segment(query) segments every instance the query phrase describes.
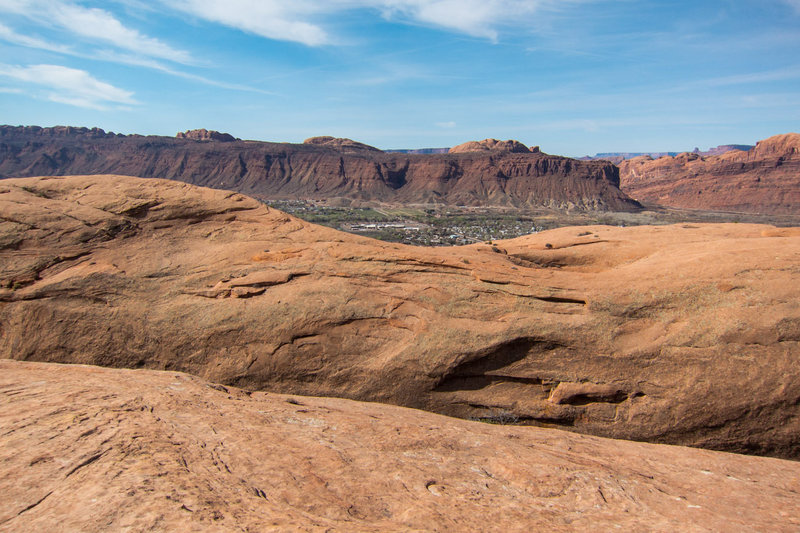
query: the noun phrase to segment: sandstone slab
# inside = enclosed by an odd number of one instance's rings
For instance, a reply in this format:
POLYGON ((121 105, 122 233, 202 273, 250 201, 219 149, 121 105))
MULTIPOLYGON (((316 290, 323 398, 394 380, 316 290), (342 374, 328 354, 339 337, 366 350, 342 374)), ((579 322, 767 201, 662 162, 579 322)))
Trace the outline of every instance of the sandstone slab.
POLYGON ((246 391, 216 385, 179 372, 136 371, 0 360, 0 531, 364 531, 574 531, 578 530, 679 531, 796 531, 800 526, 800 463, 678 447, 609 440, 555 430, 481 424, 398 407, 326 398, 312 398, 246 391))

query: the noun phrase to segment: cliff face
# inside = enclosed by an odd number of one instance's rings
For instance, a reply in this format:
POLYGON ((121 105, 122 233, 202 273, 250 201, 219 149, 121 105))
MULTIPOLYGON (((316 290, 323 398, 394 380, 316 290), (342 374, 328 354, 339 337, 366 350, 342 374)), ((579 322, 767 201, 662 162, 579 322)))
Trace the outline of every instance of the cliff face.
POLYGON ((0 175, 7 177, 110 173, 171 179, 216 188, 234 190, 262 198, 296 199, 301 198, 322 199, 335 197, 392 202, 535 207, 572 207, 582 209, 635 210, 640 206, 620 191, 618 169, 608 162, 586 162, 539 153, 489 152, 423 155, 388 153, 372 150, 341 150, 328 144, 292 144, 245 141, 221 142, 175 138, 113 135, 97 129, 16 127, 0 127, 0 175))
POLYGON ((775 136, 760 142, 749 151, 733 150, 717 156, 704 157, 693 153, 683 153, 673 157, 666 156, 655 159, 643 156, 620 162, 621 188, 628 194, 639 201, 683 208, 710 209, 772 214, 800 214, 800 134, 791 133, 775 136))

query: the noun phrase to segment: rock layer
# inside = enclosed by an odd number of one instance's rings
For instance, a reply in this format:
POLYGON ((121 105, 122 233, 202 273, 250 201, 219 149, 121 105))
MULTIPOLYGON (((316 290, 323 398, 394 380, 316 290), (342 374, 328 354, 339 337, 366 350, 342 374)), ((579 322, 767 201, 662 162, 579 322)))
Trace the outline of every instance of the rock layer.
POLYGON ((800 457, 800 366, 800 229, 742 224, 621 228, 598 226, 555 230, 508 241, 454 248, 420 248, 380 242, 305 223, 236 193, 200 188, 177 182, 109 176, 12 179, 0 182, 0 358, 186 371, 220 383, 260 390, 343 397, 405 405, 468 418, 550 426, 599 435, 796 458, 800 457))
POLYGON ((541 428, 513 428, 462 421, 402 408, 342 400, 253 393, 215 385, 181 373, 0 361, 0 494, 0 531, 375 531, 562 531, 623 529, 637 531, 796 531, 800 526, 800 463, 676 447, 608 440, 541 428))
POLYGON ((703 157, 694 153, 683 153, 673 157, 666 156, 655 159, 643 156, 620 162, 621 188, 639 201, 681 208, 704 209, 773 214, 800 214, 800 134, 792 133, 777 136, 761 141, 750 151, 733 150, 717 156, 703 157))
POLYGON ((0 175, 8 177, 51 175, 116 173, 151 178, 167 178, 199 185, 242 192, 265 199, 326 199, 339 198, 388 202, 494 206, 546 207, 611 210, 618 211, 637 210, 640 206, 620 191, 618 169, 608 162, 585 162, 539 153, 488 152, 484 153, 419 155, 381 152, 351 141, 322 138, 308 144, 267 143, 248 141, 224 142, 198 142, 192 139, 112 135, 99 130, 57 129, 0 126, 0 175))

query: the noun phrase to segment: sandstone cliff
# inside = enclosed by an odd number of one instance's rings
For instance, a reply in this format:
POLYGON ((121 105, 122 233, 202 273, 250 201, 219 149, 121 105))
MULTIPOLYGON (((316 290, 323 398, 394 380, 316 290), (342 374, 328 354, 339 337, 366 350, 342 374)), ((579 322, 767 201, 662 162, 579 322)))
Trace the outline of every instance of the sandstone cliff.
POLYGON ((761 141, 750 151, 733 150, 717 156, 704 157, 693 153, 685 153, 672 157, 667 156, 656 159, 644 156, 620 162, 621 188, 639 201, 683 208, 722 210, 772 214, 800 214, 800 134, 793 133, 777 136, 761 141))
POLYGON ((539 147, 529 148, 521 142, 514 140, 503 141, 491 138, 480 141, 470 141, 456 146, 449 149, 449 153, 494 152, 528 153, 528 152, 539 153, 539 147))
POLYGON ((330 147, 342 152, 349 153, 365 151, 378 152, 382 152, 378 148, 345 138, 335 138, 331 136, 319 136, 304 140, 303 144, 308 144, 313 145, 330 147))
POLYGON ((669 532, 678 531, 796 531, 800 526, 800 463, 582 436, 556 430, 487 425, 397 407, 332 399, 252 393, 212 384, 181 373, 103 369, 95 367, 0 361, 0 495, 0 531, 170 531, 305 531, 378 532, 394 531, 503 532, 613 530, 669 532))
POLYGON ((187 139, 199 141, 208 141, 231 142, 236 141, 236 138, 229 134, 211 130, 211 131, 204 129, 196 129, 194 130, 188 130, 185 132, 180 132, 176 134, 176 138, 183 139, 187 139))
POLYGON ((400 404, 468 418, 552 426, 599 435, 796 458, 800 457, 800 369, 796 361, 800 348, 800 230, 746 224, 621 228, 609 227, 565 228, 498 243, 443 249, 419 248, 375 241, 304 223, 237 193, 200 188, 173 181, 106 176, 11 179, 0 183, 0 358, 186 371, 220 383, 260 390, 343 397, 400 404))
POLYGON ((344 198, 390 202, 596 209, 621 211, 638 209, 639 205, 619 190, 618 168, 606 162, 585 162, 538 153, 499 152, 421 155, 385 153, 367 148, 357 149, 351 144, 333 139, 300 145, 245 141, 227 142, 200 142, 183 138, 120 136, 96 130, 80 130, 72 128, 65 132, 31 127, 0 127, 0 175, 11 177, 51 175, 112 173, 170 179, 211 187, 237 191, 262 198, 279 199, 309 198, 314 199, 344 198))

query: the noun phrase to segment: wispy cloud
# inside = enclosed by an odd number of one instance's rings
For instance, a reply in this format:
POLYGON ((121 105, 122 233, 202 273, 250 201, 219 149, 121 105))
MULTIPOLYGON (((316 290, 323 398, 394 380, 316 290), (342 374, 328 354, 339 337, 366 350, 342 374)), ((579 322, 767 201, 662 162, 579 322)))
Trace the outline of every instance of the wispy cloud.
POLYGON ((173 48, 157 39, 142 34, 138 31, 125 26, 108 12, 95 8, 87 8, 66 3, 55 2, 48 2, 50 13, 53 17, 53 21, 72 33, 107 43, 126 50, 147 56, 182 63, 188 63, 192 61, 190 53, 173 48))
POLYGON ((372 60, 368 75, 361 77, 348 77, 340 83, 343 85, 357 87, 365 87, 386 85, 391 84, 395 86, 406 83, 432 83, 462 79, 464 77, 439 70, 408 63, 392 62, 383 62, 372 60))
POLYGON ((800 79, 800 65, 797 65, 774 70, 754 72, 706 79, 693 81, 674 87, 674 90, 678 90, 695 89, 699 87, 709 88, 710 87, 721 87, 784 81, 789 80, 800 79))
MULTIPOLYGON (((137 30, 126 26, 109 12, 98 8, 89 8, 63 0, 0 0, 0 11, 25 17, 45 27, 56 27, 82 38, 116 47, 139 55, 186 64, 192 63, 193 59, 188 52, 174 48, 155 38, 143 34, 137 30)), ((29 37, 27 45, 45 49, 46 42, 29 37)), ((18 44, 26 44, 17 36, 13 36, 18 44)))
POLYGON ((20 34, 16 32, 4 24, 0 23, 0 39, 4 40, 11 43, 27 47, 67 54, 73 53, 70 47, 48 42, 38 38, 20 34))
POLYGON ((410 24, 431 26, 493 41, 498 40, 500 28, 508 26, 525 26, 538 12, 558 9, 590 0, 329 0, 324 2, 311 0, 295 0, 290 3, 282 0, 228 0, 224 3, 216 0, 181 0, 165 4, 206 20, 224 25, 267 38, 301 43, 310 46, 317 46, 335 43, 336 39, 324 26, 328 16, 357 9, 369 9, 381 14, 384 18, 410 24))
POLYGON ((266 95, 274 95, 274 92, 245 85, 220 81, 196 74, 173 68, 158 61, 150 58, 126 54, 122 54, 111 51, 99 51, 89 57, 81 54, 72 54, 81 57, 88 57, 99 60, 128 65, 141 67, 161 72, 165 74, 215 87, 240 91, 251 92, 266 95))
POLYGON ((783 3, 788 5, 793 8, 800 13, 800 0, 781 0, 783 3))
MULTIPOLYGON (((173 68, 165 59, 183 63, 193 62, 189 53, 176 51, 157 40, 148 38, 132 30, 128 30, 108 14, 99 10, 89 10, 55 2, 37 2, 40 7, 47 3, 47 9, 23 9, 32 6, 36 2, 9 0, 0 0, 0 12, 5 11, 20 14, 36 20, 43 12, 50 14, 60 11, 66 14, 71 26, 75 26, 73 33, 78 33, 81 19, 88 24, 101 25, 108 22, 103 32, 108 38, 96 37, 102 33, 80 30, 82 35, 86 34, 114 47, 93 49, 88 51, 81 47, 69 46, 45 40, 38 37, 20 33, 0 22, 0 39, 16 45, 58 53, 79 58, 97 60, 151 69, 173 76, 221 88, 265 94, 273 94, 268 91, 247 86, 219 81, 173 68)), ((50 22, 41 24, 47 26, 50 22)))
POLYGON ((0 76, 43 87, 44 91, 43 96, 50 101, 86 108, 105 110, 111 105, 122 106, 136 105, 137 101, 133 97, 133 93, 94 78, 91 74, 85 71, 57 65, 32 65, 27 67, 0 64, 0 76))
POLYGON ((446 129, 450 129, 455 128, 457 124, 456 123, 455 121, 450 121, 446 122, 436 122, 435 125, 440 128, 446 129))
POLYGON ((83 53, 71 47, 45 41, 41 39, 20 34, 0 23, 0 38, 8 42, 22 46, 55 52, 65 55, 86 59, 91 59, 152 69, 166 74, 212 86, 234 90, 253 92, 264 94, 273 94, 271 92, 243 85, 217 81, 203 76, 182 71, 171 67, 155 59, 127 53, 119 53, 112 50, 100 50, 90 53, 83 53))
POLYGON ((414 22, 436 26, 477 37, 486 38, 495 42, 498 38, 498 26, 514 20, 523 19, 542 7, 542 2, 534 1, 502 0, 385 0, 378 2, 372 2, 383 9, 388 18, 398 16, 414 22))
POLYGON ((331 43, 331 38, 323 28, 309 19, 334 9, 339 0, 334 0, 330 4, 305 0, 296 0, 289 2, 278 0, 229 0, 222 2, 215 0, 179 0, 168 5, 206 20, 221 24, 271 39, 298 42, 312 47, 331 43))

